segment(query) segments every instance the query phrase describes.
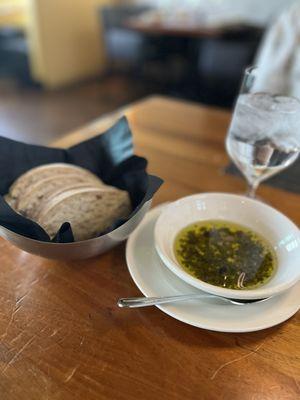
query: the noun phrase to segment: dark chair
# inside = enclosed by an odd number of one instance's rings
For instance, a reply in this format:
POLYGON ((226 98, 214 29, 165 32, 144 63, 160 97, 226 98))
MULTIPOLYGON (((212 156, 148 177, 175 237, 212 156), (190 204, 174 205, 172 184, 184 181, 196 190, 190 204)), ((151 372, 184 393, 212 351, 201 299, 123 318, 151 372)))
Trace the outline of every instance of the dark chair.
POLYGON ((144 60, 145 56, 147 53, 147 39, 141 34, 125 28, 123 23, 129 18, 137 16, 151 9, 149 6, 107 6, 99 8, 99 17, 103 25, 105 46, 109 64, 111 69, 117 66, 121 66, 127 68, 134 68, 139 67, 144 60))
POLYGON ((8 27, 0 29, 0 77, 8 78, 6 77, 12 78, 23 84, 33 83, 32 82, 30 71, 29 60, 29 53, 27 41, 22 31, 15 28, 8 27))
POLYGON ((252 63, 263 34, 263 30, 256 28, 245 28, 229 32, 220 38, 214 38, 203 40, 199 43, 198 52, 197 70, 199 82, 199 91, 203 97, 201 100, 211 104, 228 107, 232 105, 238 92, 244 70, 248 66, 252 63))

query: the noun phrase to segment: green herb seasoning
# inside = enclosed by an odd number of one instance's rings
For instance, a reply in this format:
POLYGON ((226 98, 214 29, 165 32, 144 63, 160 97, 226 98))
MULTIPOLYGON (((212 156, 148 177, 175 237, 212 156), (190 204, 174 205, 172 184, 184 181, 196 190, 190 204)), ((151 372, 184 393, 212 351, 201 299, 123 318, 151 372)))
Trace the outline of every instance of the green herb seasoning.
POLYGON ((174 248, 176 257, 181 266, 191 275, 203 281, 214 285, 232 289, 248 289, 255 288, 264 284, 272 277, 276 267, 276 256, 270 244, 258 234, 247 228, 230 222, 214 220, 209 220, 190 225, 180 231, 175 240, 174 248))

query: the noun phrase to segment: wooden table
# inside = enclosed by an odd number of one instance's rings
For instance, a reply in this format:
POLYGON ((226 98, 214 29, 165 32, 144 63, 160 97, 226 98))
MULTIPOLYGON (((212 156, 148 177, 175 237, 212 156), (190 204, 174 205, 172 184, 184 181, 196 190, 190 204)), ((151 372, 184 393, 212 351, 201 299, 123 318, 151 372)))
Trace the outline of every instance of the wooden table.
POLYGON ((123 25, 128 29, 133 30, 139 32, 143 34, 159 36, 176 36, 181 37, 204 38, 210 38, 219 37, 223 35, 225 30, 221 28, 212 27, 212 28, 199 27, 177 26, 167 26, 161 23, 143 23, 143 21, 137 20, 130 20, 123 25))
POLYGON ((124 28, 148 35, 155 36, 185 37, 188 38, 219 38, 229 33, 236 32, 240 32, 249 29, 254 29, 255 26, 238 21, 229 23, 225 23, 222 25, 211 26, 190 24, 186 21, 175 23, 171 25, 163 22, 164 21, 150 21, 152 22, 145 21, 140 17, 132 17, 124 22, 124 28))
MULTIPOLYGON (((182 323, 164 314, 157 308, 130 310, 118 309, 115 302, 120 297, 140 295, 126 268, 123 245, 95 259, 77 262, 62 262, 47 260, 26 254, 0 239, 0 400, 7 400, 59 400, 103 400, 160 400, 281 399, 300 399, 300 338, 299 313, 283 324, 260 332, 244 334, 225 334, 202 330, 182 323)), ((165 179, 165 183, 155 198, 155 204, 196 192, 209 191, 242 192, 245 184, 241 179, 223 174, 223 168, 228 161, 224 148, 224 137, 230 118, 229 113, 215 109, 159 97, 153 97, 132 105, 120 112, 100 120, 62 139, 59 144, 66 146, 93 135, 111 124, 114 118, 125 111, 133 130, 136 152, 148 158, 150 171, 165 179)), ((297 195, 265 186, 260 189, 260 195, 300 224, 300 201, 297 195)))

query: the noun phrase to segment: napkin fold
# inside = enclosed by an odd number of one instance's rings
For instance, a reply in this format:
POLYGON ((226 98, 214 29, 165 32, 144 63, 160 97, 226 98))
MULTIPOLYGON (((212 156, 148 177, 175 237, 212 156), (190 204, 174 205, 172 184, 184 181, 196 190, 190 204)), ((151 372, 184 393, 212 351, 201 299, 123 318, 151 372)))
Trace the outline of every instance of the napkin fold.
MULTIPOLYGON (((66 149, 53 148, 22 143, 0 136, 0 225, 14 232, 32 239, 48 242, 52 240, 41 226, 35 222, 18 214, 8 205, 3 196, 8 192, 11 185, 19 176, 32 168, 49 163, 70 163, 88 169, 109 185, 115 186, 129 192, 133 210, 128 218, 117 221, 104 232, 99 235, 110 232, 134 216, 144 203, 152 198, 163 182, 159 177, 148 174, 146 170, 147 166, 147 159, 134 155, 132 136, 126 117, 122 117, 116 124, 104 133, 66 149)), ((52 241, 58 243, 65 243, 74 241, 71 225, 66 221, 60 228, 52 241)))

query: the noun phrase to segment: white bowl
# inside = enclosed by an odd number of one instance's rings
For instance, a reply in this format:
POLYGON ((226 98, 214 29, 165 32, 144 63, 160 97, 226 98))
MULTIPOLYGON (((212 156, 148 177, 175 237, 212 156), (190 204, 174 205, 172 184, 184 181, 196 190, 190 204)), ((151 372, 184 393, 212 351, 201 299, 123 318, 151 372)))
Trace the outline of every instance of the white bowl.
POLYGON ((236 195, 221 193, 207 193, 194 195, 180 199, 168 205, 162 212, 156 223, 154 235, 156 249, 160 257, 166 266, 182 280, 197 288, 215 295, 239 299, 249 299, 264 298, 276 295, 286 290, 295 284, 300 278, 300 233, 298 227, 284 215, 273 208, 259 201, 236 195), (266 238, 276 252, 278 263, 277 269, 273 277, 265 285, 252 289, 239 290, 223 288, 206 283, 188 274, 177 261, 174 252, 174 240, 179 231, 188 225, 198 221, 210 220, 209 219, 229 221, 250 228, 266 238))

